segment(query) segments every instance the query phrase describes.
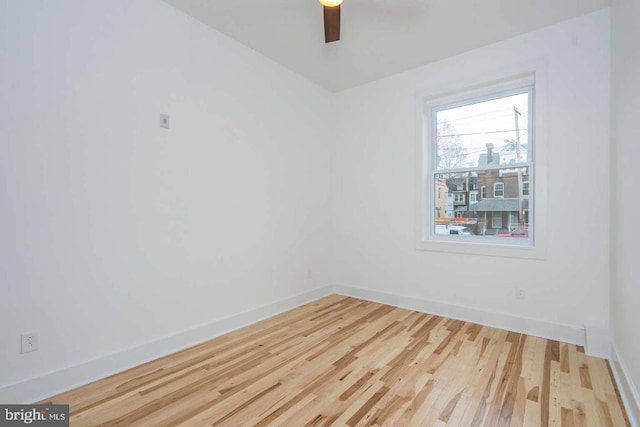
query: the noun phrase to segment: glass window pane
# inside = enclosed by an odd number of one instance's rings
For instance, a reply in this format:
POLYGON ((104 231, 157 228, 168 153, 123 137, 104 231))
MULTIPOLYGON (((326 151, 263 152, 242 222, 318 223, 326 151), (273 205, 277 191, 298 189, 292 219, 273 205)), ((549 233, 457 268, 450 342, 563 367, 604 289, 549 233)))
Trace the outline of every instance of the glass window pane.
POLYGON ((453 234, 451 230, 461 230, 455 227, 466 227, 464 235, 491 236, 508 238, 513 237, 528 237, 528 220, 529 198, 523 196, 523 187, 528 181, 528 167, 513 168, 506 167, 497 169, 457 173, 438 173, 433 176, 434 181, 435 209, 432 227, 436 234, 453 234), (494 188, 500 189, 499 193, 494 195, 494 188))
POLYGON ((527 162, 528 139, 529 93, 525 93, 472 104, 436 111, 437 128, 436 137, 436 169, 441 170, 492 165, 504 165, 527 162))

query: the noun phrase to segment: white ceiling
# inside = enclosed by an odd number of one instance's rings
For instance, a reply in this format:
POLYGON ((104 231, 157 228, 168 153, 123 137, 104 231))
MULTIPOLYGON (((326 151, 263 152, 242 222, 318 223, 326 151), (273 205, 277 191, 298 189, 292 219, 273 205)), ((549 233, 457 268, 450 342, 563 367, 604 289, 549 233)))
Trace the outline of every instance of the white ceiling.
POLYGON ((341 12, 341 41, 324 44, 322 4, 315 0, 163 0, 215 29, 274 60, 282 65, 332 91, 339 91, 429 63, 609 6, 612 0, 344 0, 341 12))

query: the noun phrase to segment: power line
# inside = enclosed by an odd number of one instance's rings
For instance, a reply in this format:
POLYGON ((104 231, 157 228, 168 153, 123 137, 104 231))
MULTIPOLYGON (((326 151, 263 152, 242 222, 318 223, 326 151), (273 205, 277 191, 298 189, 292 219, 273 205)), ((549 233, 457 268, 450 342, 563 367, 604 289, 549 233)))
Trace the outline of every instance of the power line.
MULTIPOLYGON (((474 112, 468 115, 463 116, 450 119, 446 118, 440 119, 437 121, 449 123, 453 125, 457 122, 472 121, 483 121, 487 119, 481 116, 496 116, 494 115, 501 116, 510 117, 511 113, 510 107, 503 106, 498 108, 483 111, 479 112, 474 112)), ((524 104, 515 105, 520 108, 526 112, 528 108, 528 104, 524 103, 524 104)), ((445 112, 466 107, 457 107, 452 109, 439 111, 438 113, 444 113, 444 115, 448 115, 445 112)))
MULTIPOLYGON (((479 135, 492 134, 501 133, 516 132, 516 128, 511 130, 507 130, 493 131, 484 132, 470 133, 458 134, 438 135, 437 138, 455 137, 464 136, 470 136, 479 135)), ((521 131, 524 130, 528 130, 526 129, 520 129, 521 131)))
MULTIPOLYGON (((462 150, 464 153, 460 155, 466 157, 475 154, 485 153, 487 151, 486 148, 478 149, 473 150, 475 151, 465 151, 469 149, 462 147, 438 147, 438 152, 445 151, 455 151, 462 150)), ((511 144, 509 143, 499 146, 494 146, 495 153, 499 153, 503 149, 509 146, 511 144)), ((521 133, 521 137, 526 136, 527 132, 521 133)))

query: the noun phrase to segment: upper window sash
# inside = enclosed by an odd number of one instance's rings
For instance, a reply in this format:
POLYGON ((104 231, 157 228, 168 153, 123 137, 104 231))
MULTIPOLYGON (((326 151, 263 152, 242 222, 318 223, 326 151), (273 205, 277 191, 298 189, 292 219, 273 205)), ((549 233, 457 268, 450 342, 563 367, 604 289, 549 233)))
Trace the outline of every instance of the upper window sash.
POLYGON ((515 95, 528 93, 528 111, 533 112, 534 82, 533 78, 525 78, 525 79, 508 84, 489 93, 481 95, 466 97, 462 94, 454 98, 445 98, 437 100, 425 100, 425 111, 428 115, 428 122, 427 137, 429 148, 428 152, 430 158, 428 163, 429 169, 432 173, 441 172, 464 172, 478 170, 487 170, 504 168, 507 166, 515 168, 519 167, 532 166, 534 157, 533 136, 533 114, 529 114, 526 121, 527 125, 527 134, 526 138, 527 144, 527 161, 500 165, 489 165, 478 167, 446 168, 438 167, 437 161, 438 157, 437 131, 438 127, 437 118, 438 112, 498 99, 515 95))

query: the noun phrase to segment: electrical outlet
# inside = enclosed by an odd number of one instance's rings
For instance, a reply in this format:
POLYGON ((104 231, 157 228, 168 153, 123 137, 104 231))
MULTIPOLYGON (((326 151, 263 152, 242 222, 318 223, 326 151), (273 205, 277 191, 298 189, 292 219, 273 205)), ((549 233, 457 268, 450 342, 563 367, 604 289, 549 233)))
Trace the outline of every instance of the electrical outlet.
POLYGON ((31 333, 27 334, 21 334, 21 353, 26 353, 36 351, 38 348, 38 337, 36 333, 31 333))
POLYGON ((516 298, 522 300, 526 298, 526 294, 525 289, 521 288, 516 288, 516 298))

